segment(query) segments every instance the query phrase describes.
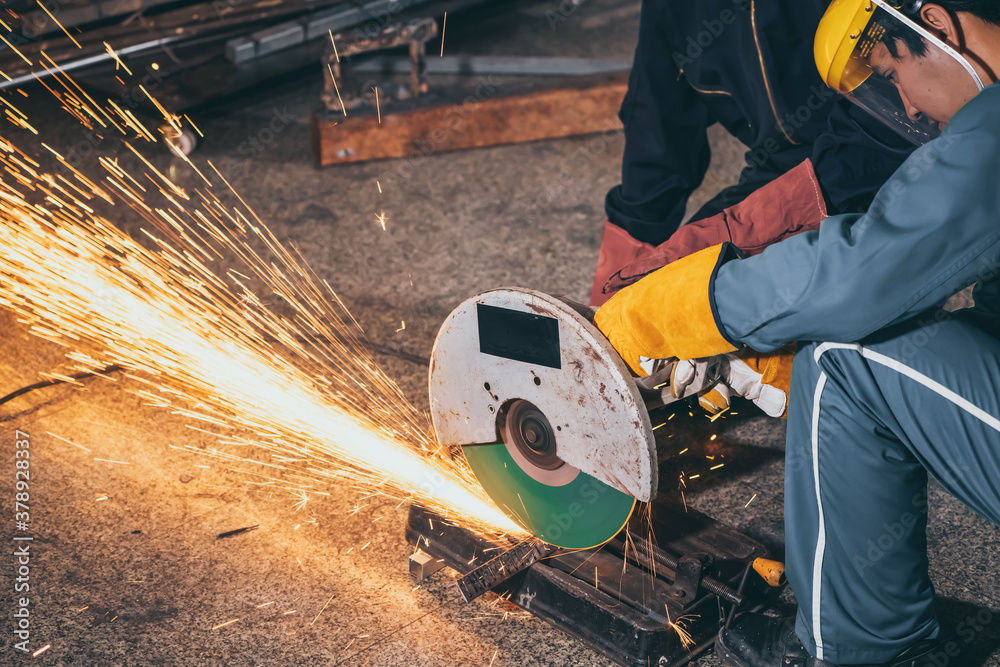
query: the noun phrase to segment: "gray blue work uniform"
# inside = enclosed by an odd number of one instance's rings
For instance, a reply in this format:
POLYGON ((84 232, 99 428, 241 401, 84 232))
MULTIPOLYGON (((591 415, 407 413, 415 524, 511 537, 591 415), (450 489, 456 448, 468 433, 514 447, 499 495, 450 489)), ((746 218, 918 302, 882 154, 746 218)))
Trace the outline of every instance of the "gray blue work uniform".
POLYGON ((926 488, 928 472, 973 510, 1000 525, 1000 84, 993 84, 964 106, 939 137, 915 152, 880 190, 867 214, 829 217, 819 228, 774 245, 758 256, 721 264, 714 281, 713 303, 719 323, 732 342, 767 352, 798 340, 791 381, 786 450, 785 531, 788 576, 799 603, 797 633, 814 656, 841 664, 880 663, 894 658, 905 646, 938 633, 926 548, 926 488), (975 283, 975 307, 949 314, 938 307, 952 294, 975 283))

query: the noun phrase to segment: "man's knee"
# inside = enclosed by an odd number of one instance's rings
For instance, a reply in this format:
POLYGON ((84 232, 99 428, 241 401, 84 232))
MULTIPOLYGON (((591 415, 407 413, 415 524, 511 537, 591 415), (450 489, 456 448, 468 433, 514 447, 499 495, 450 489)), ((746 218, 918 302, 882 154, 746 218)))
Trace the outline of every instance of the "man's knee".
POLYGON ((855 376, 863 366, 868 365, 864 355, 864 348, 859 344, 850 344, 824 342, 810 344, 801 346, 796 356, 795 363, 799 363, 799 354, 805 357, 807 353, 812 362, 812 367, 817 378, 821 375, 825 376, 826 383, 832 382, 838 384, 845 382, 850 382, 850 377, 855 376))

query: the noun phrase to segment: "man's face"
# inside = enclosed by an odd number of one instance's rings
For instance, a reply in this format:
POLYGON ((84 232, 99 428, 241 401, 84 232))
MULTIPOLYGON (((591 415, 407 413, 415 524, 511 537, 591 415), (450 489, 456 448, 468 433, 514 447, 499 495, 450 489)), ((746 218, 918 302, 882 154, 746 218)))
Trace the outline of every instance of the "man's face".
POLYGON ((894 58, 885 44, 881 43, 874 48, 869 60, 874 71, 894 84, 900 95, 910 118, 916 120, 924 118, 943 129, 957 111, 978 93, 978 88, 970 75, 956 60, 932 44, 927 44, 925 53, 920 56, 914 55, 903 41, 897 41, 895 47, 899 58, 894 58))

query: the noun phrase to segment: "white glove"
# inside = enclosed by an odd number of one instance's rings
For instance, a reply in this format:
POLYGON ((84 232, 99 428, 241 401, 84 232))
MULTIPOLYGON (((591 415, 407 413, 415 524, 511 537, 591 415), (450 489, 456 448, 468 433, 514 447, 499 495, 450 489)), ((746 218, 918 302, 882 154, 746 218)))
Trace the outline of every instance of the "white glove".
MULTIPOLYGON (((787 390, 762 381, 767 368, 766 362, 760 371, 748 364, 742 358, 728 353, 722 369, 720 382, 699 395, 699 402, 709 413, 716 414, 730 407, 731 396, 741 396, 751 401, 769 416, 780 417, 785 413, 787 406, 787 390)), ((695 375, 694 361, 679 361, 673 372, 674 392, 682 391, 695 375)), ((757 367, 761 366, 758 357, 757 367)))

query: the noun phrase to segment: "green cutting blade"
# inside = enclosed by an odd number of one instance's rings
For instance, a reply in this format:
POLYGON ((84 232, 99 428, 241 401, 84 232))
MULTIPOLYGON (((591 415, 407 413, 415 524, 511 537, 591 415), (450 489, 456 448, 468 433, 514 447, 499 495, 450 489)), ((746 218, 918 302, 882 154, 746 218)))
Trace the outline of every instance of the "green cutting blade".
POLYGON ((608 541, 622 529, 633 511, 636 501, 633 497, 616 490, 593 477, 580 471, 570 483, 559 486, 551 486, 535 480, 523 471, 514 460, 503 443, 481 444, 462 448, 464 454, 479 482, 494 502, 516 522, 541 540, 558 547, 576 549, 586 549, 598 546, 608 541))

